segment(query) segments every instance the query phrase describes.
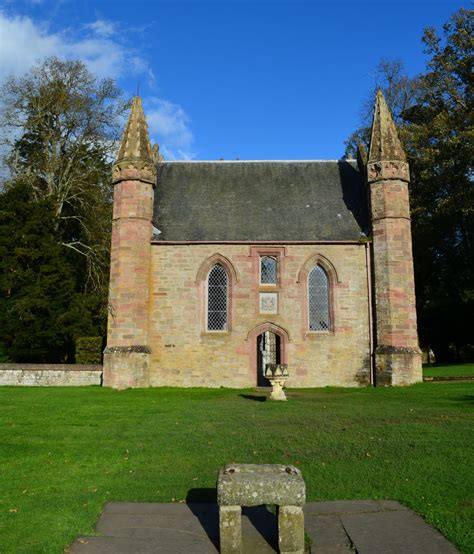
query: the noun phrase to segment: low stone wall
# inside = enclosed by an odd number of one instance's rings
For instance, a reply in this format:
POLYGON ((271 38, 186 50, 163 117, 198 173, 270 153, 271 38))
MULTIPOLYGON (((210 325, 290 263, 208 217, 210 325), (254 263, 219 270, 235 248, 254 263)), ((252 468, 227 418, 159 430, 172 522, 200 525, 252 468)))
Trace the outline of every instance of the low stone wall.
POLYGON ((75 386, 98 385, 102 385, 102 365, 59 364, 32 364, 8 363, 6 364, 0 364, 0 386, 6 385, 17 386, 75 386))

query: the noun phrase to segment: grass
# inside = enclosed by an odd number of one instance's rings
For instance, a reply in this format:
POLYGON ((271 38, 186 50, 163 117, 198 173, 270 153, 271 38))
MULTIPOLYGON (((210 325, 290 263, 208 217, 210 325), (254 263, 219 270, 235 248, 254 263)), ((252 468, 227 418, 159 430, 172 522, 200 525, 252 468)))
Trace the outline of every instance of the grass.
POLYGON ((474 363, 467 363, 463 364, 441 364, 434 366, 423 366, 423 376, 426 377, 449 376, 474 376, 474 363))
POLYGON ((156 389, 117 391, 97 387, 77 388, 40 388, 0 387, 0 553, 62 552, 80 534, 93 534, 95 523, 106 501, 168 501, 211 496, 219 467, 228 462, 270 463, 292 463, 300 467, 306 480, 308 500, 385 498, 397 500, 415 510, 466 553, 474 550, 472 493, 474 489, 473 462, 474 431, 473 420, 474 392, 473 383, 422 384, 407 388, 318 389, 295 392, 286 404, 254 401, 255 392, 224 389, 156 389))

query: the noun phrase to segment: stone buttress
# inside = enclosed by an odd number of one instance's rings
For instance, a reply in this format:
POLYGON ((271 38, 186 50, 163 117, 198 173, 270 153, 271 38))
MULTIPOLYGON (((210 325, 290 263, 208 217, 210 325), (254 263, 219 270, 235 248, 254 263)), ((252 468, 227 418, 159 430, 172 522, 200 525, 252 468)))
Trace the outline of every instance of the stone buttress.
POLYGON ((140 97, 134 97, 130 115, 113 169, 113 214, 107 346, 104 353, 104 385, 119 389, 130 387, 149 387, 149 363, 150 351, 148 338, 149 282, 154 191, 156 176, 155 156, 150 143, 146 122, 140 97))
POLYGON ((418 343, 416 313, 408 184, 410 179, 408 164, 393 121, 383 95, 379 89, 376 99, 367 165, 367 179, 370 192, 371 213, 373 237, 373 262, 374 268, 376 341, 375 358, 375 377, 377 385, 408 385, 422 380, 421 365, 421 354, 418 343))

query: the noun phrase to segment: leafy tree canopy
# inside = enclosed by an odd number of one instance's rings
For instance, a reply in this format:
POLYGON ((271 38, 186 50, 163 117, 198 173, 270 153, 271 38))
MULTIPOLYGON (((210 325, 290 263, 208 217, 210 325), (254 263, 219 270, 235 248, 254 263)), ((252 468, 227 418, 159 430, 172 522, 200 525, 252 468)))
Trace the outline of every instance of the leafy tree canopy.
POLYGON ((0 342, 4 343, 8 355, 18 361, 59 361, 74 358, 74 339, 81 335, 97 336, 105 333, 112 198, 111 183, 111 165, 125 104, 122 100, 120 91, 111 80, 97 80, 81 62, 48 58, 21 78, 10 77, 2 86, 0 101, 2 106, 0 136, 6 156, 4 160, 9 174, 0 197, 0 342))
POLYGON ((30 186, 33 200, 49 198, 62 245, 74 251, 84 258, 84 283, 96 289, 106 286, 108 274, 107 270, 111 201, 110 166, 125 104, 121 99, 121 92, 110 79, 98 81, 81 61, 67 61, 52 57, 33 68, 22 78, 10 77, 2 87, 1 139, 8 152, 5 160, 11 176, 7 188, 19 178, 30 186))
MULTIPOLYGON (((410 187, 420 340, 423 346, 432 345, 439 359, 447 358, 454 352, 473 352, 472 320, 474 313, 474 258, 473 254, 474 224, 473 148, 474 144, 473 108, 473 77, 472 73, 474 12, 461 9, 444 25, 442 38, 433 28, 426 28, 422 39, 428 59, 426 72, 413 78, 407 76, 401 62, 382 61, 377 68, 376 87, 382 88, 393 114, 410 163, 411 179, 410 187)), ((368 144, 370 128, 367 106, 372 104, 372 96, 366 104, 363 124, 347 141, 346 155, 355 155, 358 142, 368 144)))

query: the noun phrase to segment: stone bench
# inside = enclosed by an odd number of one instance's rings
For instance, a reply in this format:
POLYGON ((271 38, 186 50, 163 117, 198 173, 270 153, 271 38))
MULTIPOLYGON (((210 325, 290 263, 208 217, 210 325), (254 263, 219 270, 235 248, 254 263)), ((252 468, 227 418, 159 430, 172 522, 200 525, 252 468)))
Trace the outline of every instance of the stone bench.
POLYGON ((305 484, 300 471, 293 466, 278 465, 236 464, 230 464, 220 470, 217 483, 217 495, 219 508, 220 554, 236 554, 242 552, 241 522, 241 508, 263 505, 278 505, 278 524, 279 550, 281 554, 304 554, 304 520, 303 507, 305 503, 305 484))

